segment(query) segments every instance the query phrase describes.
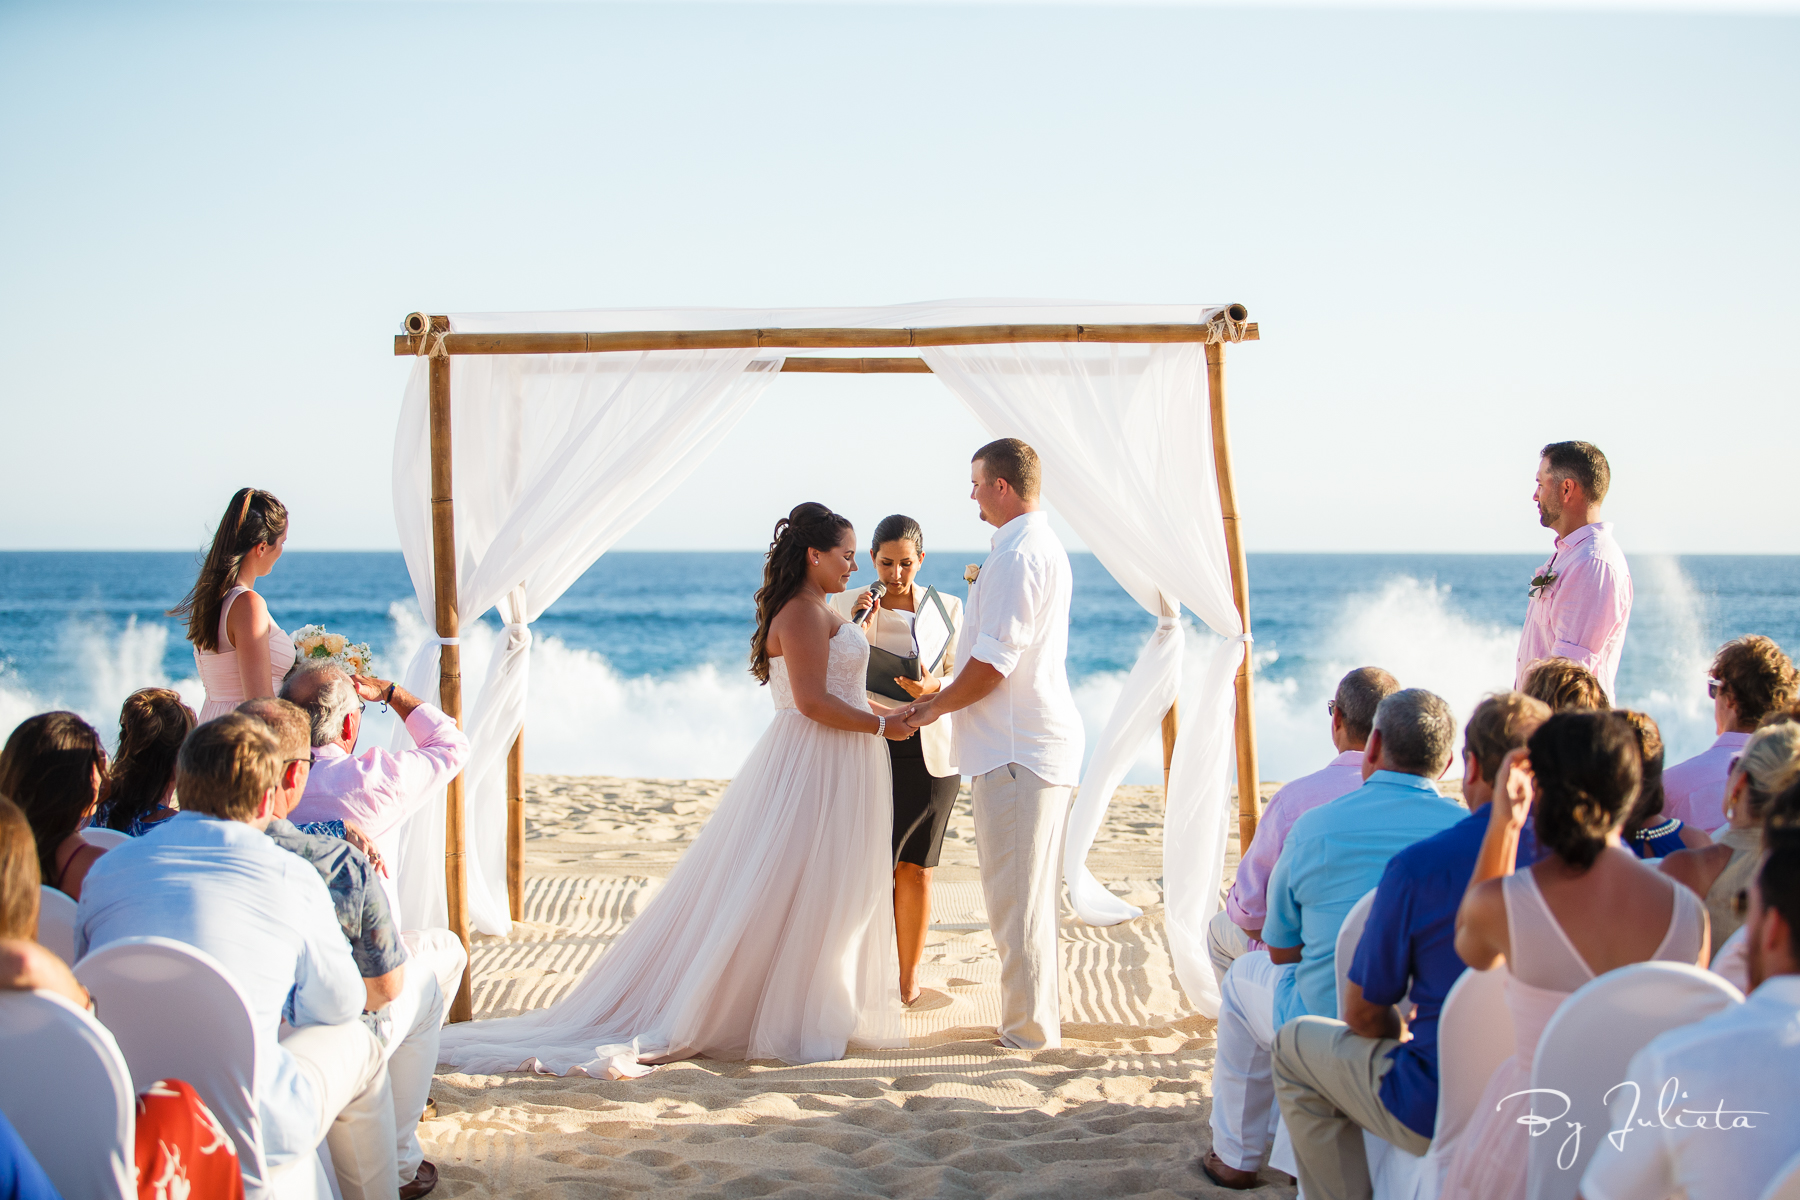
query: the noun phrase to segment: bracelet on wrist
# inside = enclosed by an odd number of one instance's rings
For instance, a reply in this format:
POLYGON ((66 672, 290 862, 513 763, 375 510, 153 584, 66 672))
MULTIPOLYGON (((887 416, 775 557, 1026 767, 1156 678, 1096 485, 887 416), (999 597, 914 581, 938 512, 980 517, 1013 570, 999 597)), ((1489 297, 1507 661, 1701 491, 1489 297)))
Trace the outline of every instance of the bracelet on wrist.
POLYGON ((878 727, 876 733, 877 738, 885 737, 886 717, 878 714, 878 727))
POLYGON ((395 686, 395 683, 390 682, 382 700, 383 712, 388 712, 395 686))

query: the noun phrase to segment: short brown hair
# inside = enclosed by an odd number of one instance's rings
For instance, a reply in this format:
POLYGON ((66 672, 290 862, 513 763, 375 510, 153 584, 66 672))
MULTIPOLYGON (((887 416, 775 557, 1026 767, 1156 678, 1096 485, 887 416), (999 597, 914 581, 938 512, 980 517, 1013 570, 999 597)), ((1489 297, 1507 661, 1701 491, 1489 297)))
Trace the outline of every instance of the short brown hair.
POLYGON ((1361 667, 1348 672, 1340 681, 1334 695, 1334 712, 1342 718, 1345 731, 1352 739, 1366 743, 1373 729, 1375 714, 1380 702, 1401 689, 1397 679, 1387 671, 1374 667, 1361 667))
POLYGON ((272 696, 246 701, 237 707, 237 712, 262 722, 276 737, 280 756, 283 760, 310 756, 311 744, 311 721, 307 711, 291 701, 272 696))
POLYGON ((1658 725, 1650 715, 1641 711, 1618 709, 1614 712, 1631 727, 1639 746, 1641 766, 1641 778, 1639 796, 1622 829, 1624 835, 1634 834, 1663 812, 1665 800, 1662 778, 1665 762, 1665 747, 1658 725))
POLYGON ((30 825, 21 809, 4 796, 0 796, 0 938, 36 940, 41 878, 35 841, 30 825))
POLYGON ((1595 504, 1602 502, 1610 486, 1610 468, 1606 458, 1596 445, 1581 441, 1566 441, 1546 445, 1540 452, 1541 458, 1548 462, 1553 477, 1573 479, 1581 486, 1588 500, 1595 504))
POLYGON ((229 820, 248 821, 255 817, 264 797, 277 786, 279 775, 279 743, 263 722, 245 714, 231 713, 200 725, 184 741, 178 759, 177 787, 182 808, 229 820))
POLYGON ((1555 712, 1610 709, 1611 705, 1598 679, 1588 668, 1566 657, 1551 657, 1536 661, 1528 669, 1522 690, 1525 694, 1544 702, 1555 712))
POLYGON ((1027 443, 1015 438, 1004 438, 989 443, 978 450, 970 460, 982 462, 990 479, 1003 478, 1022 500, 1029 502, 1038 499, 1041 483, 1041 465, 1037 454, 1027 443))
POLYGON ((1773 640, 1761 635, 1750 635, 1729 641, 1718 651, 1709 671, 1729 693, 1737 708, 1740 721, 1753 727, 1774 710, 1785 708, 1795 696, 1796 674, 1792 661, 1773 640))
POLYGON ((1475 708, 1463 732, 1464 751, 1475 758, 1481 779, 1490 785, 1495 782, 1499 767, 1506 754, 1525 745, 1528 738, 1551 714, 1550 706, 1540 700, 1516 690, 1487 696, 1475 708))

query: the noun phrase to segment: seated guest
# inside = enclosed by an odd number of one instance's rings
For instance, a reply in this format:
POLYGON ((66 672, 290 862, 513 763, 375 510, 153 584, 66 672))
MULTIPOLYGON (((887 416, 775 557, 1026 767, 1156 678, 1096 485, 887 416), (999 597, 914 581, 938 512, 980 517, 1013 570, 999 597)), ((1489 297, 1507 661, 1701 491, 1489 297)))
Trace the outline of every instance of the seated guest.
POLYGON ((128 696, 121 710, 118 749, 111 767, 103 825, 137 837, 174 815, 176 762, 181 743, 196 724, 196 716, 172 689, 147 687, 128 696))
POLYGON ((1679 850, 1708 845, 1713 841, 1707 832, 1687 825, 1676 818, 1662 815, 1665 801, 1662 780, 1664 765, 1664 746, 1658 725, 1648 713, 1623 709, 1614 711, 1631 726, 1639 747, 1641 772, 1640 794, 1620 834, 1623 843, 1644 859, 1661 859, 1679 850))
POLYGON ((1540 660, 1527 669, 1521 692, 1548 705, 1553 712, 1609 709, 1611 705, 1599 680, 1588 668, 1568 658, 1554 657, 1540 660))
POLYGON ((1685 1196, 1688 1200, 1745 1200, 1762 1195, 1800 1144, 1800 950, 1800 845, 1771 830, 1772 847, 1748 889, 1745 928, 1750 993, 1746 1002, 1659 1035, 1633 1057, 1624 1075, 1631 1087, 1619 1088, 1612 1099, 1612 1129, 1625 1130, 1635 1101, 1638 1121, 1652 1113, 1670 1080, 1679 1080, 1680 1108, 1693 1116, 1651 1122, 1617 1138, 1603 1137, 1580 1182, 1584 1200, 1634 1200, 1639 1197, 1685 1196), (1718 1108, 1731 1124, 1693 1119, 1718 1108), (1731 1118, 1733 1111, 1754 1115, 1731 1118))
POLYGON ((0 794, 9 797, 24 812, 35 839, 41 879, 49 885, 79 901, 86 875, 103 852, 82 839, 80 831, 102 802, 107 774, 107 756, 97 731, 73 712, 55 711, 28 718, 13 731, 0 754, 0 794))
MULTIPOLYGON (((275 793, 275 816, 264 831, 276 844, 310 861, 324 880, 368 995, 363 1008, 389 1030, 384 1042, 395 1109, 400 1196, 408 1200, 427 1194, 437 1181, 437 1168, 424 1160, 416 1129, 425 1107, 436 1062, 445 1000, 432 970, 407 971, 408 952, 368 858, 344 840, 305 833, 284 818, 303 794, 310 766, 310 722, 303 710, 285 700, 266 698, 244 702, 237 711, 262 721, 277 739, 282 766, 275 793)), ((440 931, 455 951, 459 976, 463 962, 460 942, 446 931, 440 931)))
POLYGON ((1338 755, 1323 768, 1284 785, 1271 799, 1258 822, 1253 840, 1242 856, 1233 885, 1220 912, 1214 915, 1208 930, 1209 955, 1221 982, 1232 961, 1246 952, 1265 948, 1260 940, 1266 911, 1266 885, 1291 827, 1300 815, 1362 786, 1362 755, 1370 734, 1375 711, 1380 701, 1400 688, 1392 674, 1378 668, 1366 667, 1350 671, 1338 684, 1334 699, 1327 704, 1330 738, 1338 755))
POLYGON ((366 993, 326 889, 315 868, 265 837, 280 771, 278 744, 260 721, 234 712, 201 725, 184 742, 177 765, 182 810, 154 834, 114 849, 91 869, 77 915, 76 954, 134 936, 163 936, 195 947, 218 959, 242 990, 254 1017, 257 1044, 255 1086, 265 1158, 275 1169, 312 1153, 321 1141, 328 1142, 345 1200, 395 1196, 397 1176, 393 1103, 381 1043, 359 1018, 366 993), (285 1039, 275 1039, 284 1018, 294 1029, 285 1039))
MULTIPOLYGON (((308 712, 314 760, 303 798, 291 815, 296 823, 338 820, 359 824, 387 861, 398 861, 398 834, 405 821, 420 809, 466 765, 471 743, 453 719, 389 681, 359 676, 353 678, 334 666, 301 667, 284 682, 281 696, 308 712), (401 718, 417 748, 396 754, 379 748, 356 755, 362 707, 372 701, 390 705, 401 718)), ((402 910, 394 880, 383 877, 391 907, 405 926, 409 916, 402 910)))
POLYGON ((1722 946, 1738 928, 1743 917, 1734 909, 1734 901, 1748 885, 1763 856, 1763 819, 1771 801, 1800 777, 1800 724, 1785 722, 1757 730, 1749 738, 1741 752, 1733 757, 1726 792, 1727 823, 1714 844, 1676 853, 1663 860, 1660 869, 1704 898, 1715 946, 1722 946))
POLYGON ((1664 771, 1665 813, 1710 833, 1725 824, 1723 809, 1730 764, 1765 717, 1786 707, 1795 696, 1796 671, 1789 657, 1769 638, 1753 634, 1727 643, 1718 651, 1709 671, 1708 690, 1714 705, 1716 740, 1710 748, 1664 771))
POLYGON ((1515 1053, 1496 1070, 1453 1150, 1442 1197, 1520 1200, 1525 1194, 1528 1129, 1516 1119, 1529 1108, 1530 1069, 1541 1032, 1564 998, 1602 973, 1633 963, 1655 960, 1704 964, 1708 955, 1706 914, 1697 897, 1636 857, 1617 834, 1636 797, 1642 766, 1632 727, 1612 712, 1555 713, 1503 762, 1477 864, 1457 913, 1455 947, 1462 960, 1476 970, 1488 970, 1504 959, 1506 994, 1514 1025, 1515 1053), (1529 816, 1544 856, 1528 870, 1516 872, 1517 846, 1529 816))
POLYGON ((0 990, 47 990, 60 994, 83 1008, 89 1007, 89 998, 62 960, 36 942, 40 900, 40 876, 35 841, 24 815, 11 801, 0 795, 0 990))
MULTIPOLYGON (((1387 864, 1351 967, 1342 1021, 1307 1014, 1278 1030, 1272 1056, 1277 1095, 1291 1138, 1306 1196, 1368 1200, 1373 1194, 1361 1129, 1369 1131, 1414 1155, 1424 1155, 1433 1137, 1438 1093, 1436 1028, 1445 997, 1466 968, 1454 949, 1454 919, 1488 827, 1494 781, 1505 754, 1520 747, 1551 712, 1542 702, 1514 692, 1488 697, 1477 706, 1464 732, 1463 800, 1473 811, 1455 826, 1400 850, 1387 864), (1410 1023, 1393 1007, 1409 998, 1417 1008, 1410 1023)), ((1536 859, 1536 842, 1527 834, 1520 839, 1514 864, 1527 869, 1536 859)))
POLYGON ((1387 696, 1377 707, 1362 769, 1364 786, 1301 816, 1292 827, 1269 880, 1263 950, 1246 953, 1232 963, 1222 984, 1213 1085, 1212 1148, 1200 1166, 1216 1184, 1238 1190, 1254 1187, 1272 1136, 1276 1110, 1270 1054, 1277 1029, 1302 1014, 1336 1017, 1335 940, 1346 913, 1378 883, 1391 856, 1408 845, 1451 827, 1466 815, 1461 806, 1441 797, 1433 782, 1447 766, 1456 732, 1450 708, 1440 697, 1421 689, 1404 689, 1387 696))

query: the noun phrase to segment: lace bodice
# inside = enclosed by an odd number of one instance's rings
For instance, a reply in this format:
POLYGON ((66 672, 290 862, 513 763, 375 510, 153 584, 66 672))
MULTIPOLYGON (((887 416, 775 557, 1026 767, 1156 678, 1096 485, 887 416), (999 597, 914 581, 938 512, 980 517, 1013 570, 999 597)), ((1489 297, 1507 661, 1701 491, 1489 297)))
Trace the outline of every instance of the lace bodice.
MULTIPOLYGON (((857 708, 868 709, 865 690, 869 645, 860 628, 851 622, 844 622, 831 638, 828 658, 826 688, 831 695, 857 708)), ((796 707, 784 657, 771 657, 769 682, 776 709, 792 709, 796 707)))

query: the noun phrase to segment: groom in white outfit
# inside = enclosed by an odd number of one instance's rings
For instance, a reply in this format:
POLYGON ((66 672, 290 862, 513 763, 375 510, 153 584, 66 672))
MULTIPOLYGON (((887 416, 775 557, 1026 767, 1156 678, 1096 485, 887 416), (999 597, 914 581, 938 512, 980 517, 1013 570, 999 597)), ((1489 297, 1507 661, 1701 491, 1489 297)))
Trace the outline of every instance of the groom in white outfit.
POLYGON ((947 713, 960 712, 952 731, 953 752, 960 773, 971 777, 973 815, 987 912, 1001 962, 1002 1011, 999 1029, 1001 1045, 1029 1051, 1060 1047, 1060 986, 1057 942, 1061 846, 1072 788, 1078 782, 1085 735, 1067 681, 1066 660, 1072 577, 1067 554, 1038 507, 1041 468, 1035 450, 1010 437, 980 448, 971 462, 972 493, 984 521, 997 527, 990 555, 972 584, 955 653, 954 678, 940 692, 912 706, 906 721, 922 726, 947 713))

